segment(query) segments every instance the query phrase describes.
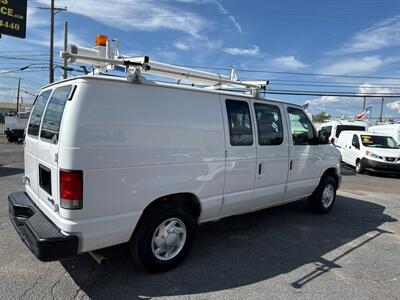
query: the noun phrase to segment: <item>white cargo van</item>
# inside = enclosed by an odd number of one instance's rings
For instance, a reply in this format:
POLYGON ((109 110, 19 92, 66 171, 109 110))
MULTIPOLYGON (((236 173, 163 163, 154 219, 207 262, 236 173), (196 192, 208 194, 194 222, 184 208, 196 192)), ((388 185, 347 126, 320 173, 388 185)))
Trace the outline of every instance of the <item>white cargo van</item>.
POLYGON ((343 162, 356 167, 356 172, 361 173, 369 170, 396 174, 400 175, 400 150, 398 145, 394 139, 391 136, 367 132, 346 131, 341 133, 337 142, 337 146, 341 153, 343 162))
MULTIPOLYGON (((196 224, 220 219, 228 216, 246 213, 302 199, 308 197, 313 210, 319 214, 331 211, 341 179, 339 150, 320 139, 310 120, 299 106, 260 98, 256 95, 244 95, 240 93, 145 80, 138 72, 138 64, 135 64, 135 80, 98 75, 91 75, 64 80, 43 88, 36 100, 28 125, 25 149, 25 191, 9 194, 10 217, 21 238, 39 259, 45 261, 57 260, 121 243, 129 243, 133 258, 141 265, 151 271, 163 271, 178 265, 188 252, 193 241, 196 224)), ((225 80, 219 75, 204 74, 200 78, 201 71, 190 70, 183 75, 190 78, 195 73, 199 81, 225 80)), ((140 69, 143 74, 155 65, 146 58, 146 66, 140 69)), ((171 66, 165 66, 164 70, 167 74, 171 66)), ((235 80, 231 84, 243 84, 235 80)))
POLYGON ((400 124, 381 124, 383 125, 378 125, 370 127, 368 131, 375 133, 383 134, 388 135, 394 138, 399 145, 400 143, 400 124))
POLYGON ((341 132, 346 131, 366 131, 368 128, 367 123, 363 121, 338 120, 334 120, 324 123, 320 124, 319 128, 322 132, 328 136, 329 136, 329 140, 332 144, 336 144, 336 142, 341 132))

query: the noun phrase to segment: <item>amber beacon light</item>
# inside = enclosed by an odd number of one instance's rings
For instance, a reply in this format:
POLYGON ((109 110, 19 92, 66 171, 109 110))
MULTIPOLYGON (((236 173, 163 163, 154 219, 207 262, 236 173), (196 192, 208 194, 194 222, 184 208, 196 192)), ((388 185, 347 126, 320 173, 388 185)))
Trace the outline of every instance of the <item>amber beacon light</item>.
POLYGON ((108 36, 104 35, 97 35, 96 38, 96 46, 106 46, 106 44, 108 40, 108 36))

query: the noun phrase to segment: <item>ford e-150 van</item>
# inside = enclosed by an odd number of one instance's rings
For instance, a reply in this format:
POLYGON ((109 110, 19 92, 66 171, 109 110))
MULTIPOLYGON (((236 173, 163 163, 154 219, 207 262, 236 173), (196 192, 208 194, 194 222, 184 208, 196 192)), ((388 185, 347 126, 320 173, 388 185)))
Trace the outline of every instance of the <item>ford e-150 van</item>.
POLYGON ((142 266, 151 271, 165 271, 177 265, 185 258, 193 242, 196 225, 230 216, 254 211, 302 199, 308 197, 312 209, 318 213, 328 213, 334 205, 336 193, 341 180, 339 151, 318 133, 300 106, 262 98, 258 95, 223 90, 219 83, 249 86, 255 85, 200 71, 188 70, 163 64, 152 64, 147 56, 142 61, 123 59, 122 65, 134 68, 128 79, 99 75, 90 75, 68 79, 43 87, 35 102, 28 124, 25 142, 25 190, 9 194, 10 217, 17 231, 25 243, 41 261, 57 260, 127 242, 133 258, 142 266), (164 72, 217 84, 210 88, 146 80, 139 72, 164 72))

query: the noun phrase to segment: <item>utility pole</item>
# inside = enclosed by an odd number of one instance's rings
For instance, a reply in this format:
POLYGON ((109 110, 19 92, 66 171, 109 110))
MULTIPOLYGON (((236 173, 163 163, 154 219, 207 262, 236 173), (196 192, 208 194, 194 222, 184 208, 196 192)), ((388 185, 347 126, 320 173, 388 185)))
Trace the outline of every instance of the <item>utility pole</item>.
POLYGON ((363 105, 363 111, 365 111, 366 107, 366 96, 364 96, 363 105))
MULTIPOLYGON (((65 22, 64 25, 64 52, 68 51, 67 50, 68 42, 68 22, 65 22)), ((68 78, 68 69, 67 71, 68 65, 67 58, 64 58, 64 63, 63 70, 64 68, 63 78, 66 79, 68 78)))
POLYGON ((383 113, 384 101, 384 97, 382 97, 382 98, 381 102, 382 100, 381 107, 380 118, 380 122, 382 122, 383 113))
POLYGON ((50 16, 51 14, 50 21, 50 44, 49 63, 49 83, 53 83, 54 81, 54 16, 61 11, 66 11, 67 9, 66 7, 62 8, 55 8, 55 0, 51 0, 51 4, 50 8, 46 7, 38 7, 39 9, 43 9, 50 10, 50 16))
POLYGON ((19 111, 19 106, 20 92, 20 88, 21 78, 19 78, 18 81, 17 97, 17 115, 19 111))

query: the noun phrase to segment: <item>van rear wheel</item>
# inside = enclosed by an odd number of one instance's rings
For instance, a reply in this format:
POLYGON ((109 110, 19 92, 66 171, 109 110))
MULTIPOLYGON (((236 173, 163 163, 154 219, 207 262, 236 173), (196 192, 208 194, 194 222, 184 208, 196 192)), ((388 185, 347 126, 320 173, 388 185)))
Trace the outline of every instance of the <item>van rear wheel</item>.
POLYGON ((169 270, 175 267, 181 263, 188 253, 191 247, 194 237, 196 223, 191 213, 184 207, 177 207, 165 205, 156 208, 146 216, 145 216, 136 229, 130 243, 130 251, 133 258, 139 265, 151 272, 161 272, 169 270))
POLYGON ((337 184, 333 177, 329 176, 323 176, 317 188, 309 198, 309 203, 311 207, 312 211, 318 214, 324 214, 329 212, 332 208, 334 204, 336 197, 337 184))

